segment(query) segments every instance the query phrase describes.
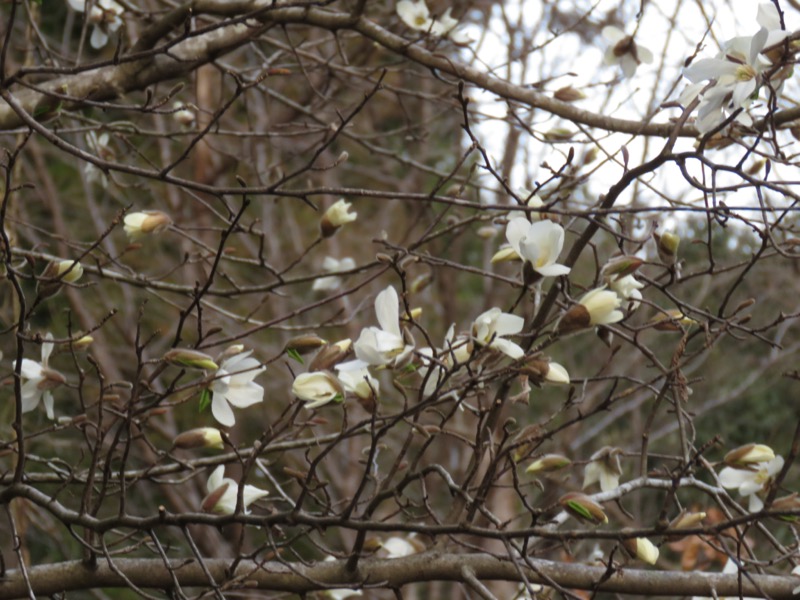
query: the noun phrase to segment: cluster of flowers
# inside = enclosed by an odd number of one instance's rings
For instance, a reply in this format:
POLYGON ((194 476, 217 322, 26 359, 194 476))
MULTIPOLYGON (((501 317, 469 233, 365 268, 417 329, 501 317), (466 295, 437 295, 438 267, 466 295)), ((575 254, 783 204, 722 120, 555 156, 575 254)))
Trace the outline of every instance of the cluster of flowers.
MULTIPOLYGON (((785 79, 792 74, 791 65, 780 67, 786 49, 796 49, 786 43, 791 33, 782 28, 779 12, 772 2, 761 2, 758 7, 756 22, 761 27, 754 35, 735 37, 726 41, 717 56, 698 60, 684 69, 683 75, 690 83, 678 99, 683 106, 688 106, 698 98, 695 124, 700 133, 705 133, 713 129, 735 114, 735 121, 744 126, 752 126, 753 120, 746 110, 758 98, 760 89, 766 89, 768 94, 778 93, 785 79)), ((609 43, 604 59, 607 65, 619 64, 625 77, 632 77, 640 63, 651 63, 654 57, 649 50, 636 43, 633 37, 612 26, 607 26, 602 33, 609 43)))
POLYGON ((447 37, 458 45, 466 45, 473 40, 465 33, 457 29, 458 20, 451 16, 451 8, 447 9, 438 19, 431 16, 425 0, 401 0, 397 3, 396 10, 398 15, 405 24, 412 29, 425 32, 440 37, 447 37))
POLYGON ((90 45, 97 50, 108 44, 109 36, 120 28, 123 22, 121 16, 124 11, 124 7, 113 0, 98 0, 88 3, 84 0, 67 0, 70 7, 77 12, 85 14, 89 3, 89 9, 86 19, 93 27, 90 39, 90 45))

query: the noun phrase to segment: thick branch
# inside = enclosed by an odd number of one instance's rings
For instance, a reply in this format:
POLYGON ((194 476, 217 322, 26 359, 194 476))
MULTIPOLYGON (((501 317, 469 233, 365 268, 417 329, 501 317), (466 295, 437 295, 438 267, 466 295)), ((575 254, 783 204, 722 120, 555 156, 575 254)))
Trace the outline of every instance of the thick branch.
MULTIPOLYGON (((420 581, 464 581, 465 568, 479 581, 498 580, 519 581, 518 565, 486 555, 441 554, 430 552, 393 560, 371 559, 360 561, 356 574, 346 572, 345 561, 323 562, 308 567, 298 563, 288 566, 278 562, 239 561, 234 573, 229 572, 230 561, 218 559, 204 561, 205 568, 223 589, 254 588, 300 593, 332 587, 358 587, 369 584, 395 588, 420 581)), ((618 570, 605 580, 608 571, 602 567, 560 563, 536 559, 528 561, 534 566, 524 572, 531 583, 547 584, 549 579, 567 588, 656 596, 720 596, 759 595, 763 593, 776 600, 791 597, 798 580, 792 577, 749 575, 740 578, 735 574, 693 573, 630 569, 618 570)), ((176 580, 184 587, 208 587, 208 576, 197 561, 172 560, 168 566, 158 559, 114 559, 114 567, 126 576, 127 581, 104 562, 91 569, 78 560, 30 568, 28 573, 33 593, 38 597, 60 592, 108 587, 126 588, 132 583, 141 588, 172 589, 176 580)), ((7 576, 0 584, 0 600, 28 596, 28 591, 20 571, 8 571, 7 576)))

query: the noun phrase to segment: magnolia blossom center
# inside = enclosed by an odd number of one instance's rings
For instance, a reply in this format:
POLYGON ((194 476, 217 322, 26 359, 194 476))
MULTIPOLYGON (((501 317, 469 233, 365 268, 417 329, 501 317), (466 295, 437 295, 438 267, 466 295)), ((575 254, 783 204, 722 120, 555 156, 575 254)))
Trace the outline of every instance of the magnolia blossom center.
POLYGON ((755 78, 757 75, 756 71, 754 70, 752 66, 746 64, 737 67, 736 74, 736 79, 739 81, 749 81, 755 78))
POLYGON ((627 54, 631 54, 635 56, 635 44, 632 36, 627 36, 621 40, 614 46, 613 51, 614 56, 621 57, 627 54))
POLYGON ((427 25, 428 23, 428 19, 423 15, 419 14, 414 17, 414 24, 419 27, 423 27, 427 25))

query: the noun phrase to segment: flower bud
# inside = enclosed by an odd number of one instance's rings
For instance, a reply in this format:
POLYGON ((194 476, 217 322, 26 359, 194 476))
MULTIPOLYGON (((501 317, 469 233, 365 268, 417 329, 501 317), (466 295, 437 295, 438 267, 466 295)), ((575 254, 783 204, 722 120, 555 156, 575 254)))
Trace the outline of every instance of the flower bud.
POLYGON ((645 538, 632 538, 623 541, 623 545, 631 556, 651 565, 655 564, 659 556, 659 549, 651 542, 645 538))
MULTIPOLYGON (((326 371, 332 369, 336 364, 340 362, 348 355, 351 344, 343 345, 342 341, 337 343, 324 346, 312 360, 309 366, 309 372, 320 371, 326 371)), ((351 342, 348 338, 345 342, 351 342)))
POLYGON ((308 403, 305 407, 311 409, 317 408, 338 398, 343 399, 345 391, 338 379, 332 373, 325 371, 319 371, 300 374, 295 379, 292 386, 292 393, 298 398, 308 403))
POLYGON ((491 226, 485 226, 479 228, 476 232, 477 236, 482 239, 488 240, 494 238, 498 233, 498 228, 491 226))
POLYGON ((584 99, 587 97, 584 93, 570 85, 561 88, 555 91, 553 95, 555 99, 565 102, 572 102, 584 99))
POLYGON ((679 309, 670 309, 661 312, 650 320, 646 324, 658 331, 679 332, 683 331, 683 327, 688 327, 698 322, 688 317, 679 309))
POLYGON ((766 445, 751 443, 735 449, 727 453, 723 460, 725 464, 735 469, 750 470, 760 463, 771 461, 775 458, 774 451, 766 445))
POLYGON ((597 288, 588 292, 580 299, 579 304, 572 306, 562 317, 557 327, 557 331, 562 335, 593 326, 616 323, 624 318, 624 314, 617 309, 621 304, 621 300, 615 292, 601 288, 597 288))
POLYGON ((173 222, 169 215, 161 211, 155 210, 147 210, 127 214, 124 218, 124 230, 130 241, 137 241, 150 234, 157 234, 162 232, 168 228, 173 222))
POLYGON ((219 365, 227 359, 242 353, 245 349, 245 346, 242 344, 233 344, 224 349, 216 358, 215 360, 219 365))
POLYGON ((567 467, 572 464, 570 459, 561 455, 555 454, 548 454, 538 458, 528 465, 525 471, 527 473, 535 473, 556 471, 567 467))
POLYGON ((72 343, 72 347, 76 350, 84 350, 88 348, 94 341, 93 337, 89 335, 85 335, 80 338, 72 343))
POLYGON ((677 235, 670 232, 665 232, 660 235, 656 232, 653 232, 653 236, 656 242, 658 255, 663 264, 667 265, 667 266, 675 264, 677 257, 677 253, 680 241, 680 237, 677 235))
MULTIPOLYGON (((798 497, 798 493, 793 493, 791 494, 774 500, 771 506, 772 509, 778 511, 793 511, 795 512, 800 511, 800 497, 798 497)), ((785 521, 792 522, 798 521, 798 516, 794 515, 786 515, 778 517, 778 518, 785 521)))
POLYGON ((509 245, 500 248, 492 257, 490 263, 494 264, 502 262, 518 261, 522 260, 519 254, 509 245))
POLYGON ((550 130, 544 133, 543 136, 546 141, 567 141, 571 139, 576 133, 566 128, 557 127, 550 130))
POLYGON ((37 293, 41 299, 48 298, 54 295, 61 289, 63 282, 74 283, 78 281, 83 275, 83 268, 80 263, 72 260, 65 260, 50 262, 41 274, 41 278, 37 283, 37 293))
POLYGON ((163 360, 170 364, 181 367, 205 370, 217 370, 219 367, 210 356, 201 352, 195 350, 179 348, 176 348, 169 351, 163 356, 163 360))
POLYGON ((688 529, 700 524, 706 517, 706 512, 691 512, 684 510, 675 518, 669 524, 670 529, 688 529))
POLYGON ((408 322, 412 322, 420 318, 423 313, 423 308, 419 307, 411 308, 410 314, 408 311, 401 316, 401 320, 408 322))
POLYGON ((223 449, 224 445, 221 433, 218 429, 210 427, 203 427, 189 430, 178 435, 173 441, 173 448, 189 449, 202 448, 223 449))
POLYGON ((595 525, 603 524, 608 522, 608 518, 600 505, 584 494, 577 492, 570 492, 561 497, 558 502, 567 512, 578 519, 589 523, 595 525))
POLYGON ((175 111, 172 115, 173 120, 181 126, 190 126, 195 120, 195 113, 188 106, 176 101, 173 105, 175 111))
POLYGON ((291 338, 286 343, 284 347, 284 352, 290 351, 294 351, 301 355, 307 354, 315 350, 325 346, 329 342, 315 335, 305 335, 291 338))
POLYGON ((562 365, 540 358, 534 358, 525 361, 520 369, 520 373, 527 375, 531 383, 535 385, 540 385, 545 382, 556 384, 569 384, 570 380, 568 372, 562 365))
POLYGON ((601 271, 601 275, 608 281, 617 280, 632 274, 636 272, 643 263, 643 260, 635 256, 621 255, 609 260, 604 266, 601 271))
POLYGON ((429 272, 421 275, 415 278, 411 283, 409 287, 409 293, 416 294, 421 292, 428 287, 433 280, 433 275, 429 272))
POLYGON ((358 214, 348 212, 352 204, 347 202, 343 199, 340 199, 326 210, 320 221, 320 227, 322 236, 326 238, 331 236, 343 225, 356 220, 358 214))

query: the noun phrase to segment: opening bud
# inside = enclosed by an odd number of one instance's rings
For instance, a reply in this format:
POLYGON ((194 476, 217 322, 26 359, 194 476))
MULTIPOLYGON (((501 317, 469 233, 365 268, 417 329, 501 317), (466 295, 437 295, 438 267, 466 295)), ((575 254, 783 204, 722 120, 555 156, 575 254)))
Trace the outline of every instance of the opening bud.
POLYGON ((170 364, 181 367, 204 370, 217 370, 219 367, 209 355, 195 350, 187 349, 177 348, 169 351, 163 356, 163 360, 170 364))
POLYGON ((610 259, 602 269, 601 274, 607 281, 611 281, 620 279, 628 275, 635 273, 643 263, 641 259, 634 256, 622 255, 610 259))
POLYGON ((136 241, 148 235, 161 233, 169 227, 173 222, 169 215, 161 211, 155 210, 147 210, 127 214, 124 219, 124 230, 128 237, 132 241, 136 241))
POLYGON ((348 339, 341 342, 324 346, 316 355, 309 365, 309 372, 320 371, 329 371, 338 363, 342 361, 349 353, 352 342, 348 339))
POLYGON ((705 512, 691 512, 684 510, 674 519, 669 524, 670 529, 687 529, 692 528, 700 524, 705 518, 707 516, 705 512))
POLYGON ((657 232, 653 232, 653 236, 656 242, 658 255, 661 261, 667 266, 675 264, 677 257, 678 248, 680 243, 680 237, 677 235, 670 232, 665 232, 659 235, 657 232))
POLYGON ((608 522, 608 518, 601 506, 586 495, 578 492, 571 492, 562 496, 558 502, 566 511, 579 520, 587 522, 594 525, 600 525, 608 522))
POLYGON ((190 449, 202 448, 219 449, 223 449, 224 445, 223 439, 220 430, 210 427, 203 427, 189 430, 178 435, 173 441, 173 448, 190 449))
POLYGON ((770 447, 760 444, 751 443, 732 450, 725 455, 723 462, 734 469, 751 470, 760 463, 771 461, 775 458, 775 453, 770 447))
POLYGON ((294 351, 301 355, 304 355, 323 347, 329 342, 315 335, 306 335, 294 337, 287 341, 284 348, 284 352, 290 351, 294 351))
POLYGON ((320 222, 321 235, 326 238, 331 236, 342 226, 350 222, 356 221, 357 213, 348 212, 352 204, 340 199, 327 209, 323 215, 320 222))
POLYGON ((540 473, 556 471, 567 467, 572 464, 570 459, 561 455, 555 454, 547 454, 535 460, 529 464, 525 471, 527 473, 540 473))
POLYGON ((638 559, 650 565, 654 565, 659 557, 659 549, 651 542, 645 538, 632 538, 623 541, 623 545, 632 558, 638 559))
POLYGON ((505 246, 500 248, 493 256, 491 259, 491 264, 494 264, 502 262, 521 261, 522 259, 518 253, 510 246, 505 246))

